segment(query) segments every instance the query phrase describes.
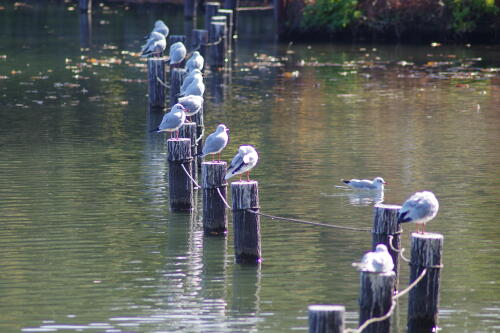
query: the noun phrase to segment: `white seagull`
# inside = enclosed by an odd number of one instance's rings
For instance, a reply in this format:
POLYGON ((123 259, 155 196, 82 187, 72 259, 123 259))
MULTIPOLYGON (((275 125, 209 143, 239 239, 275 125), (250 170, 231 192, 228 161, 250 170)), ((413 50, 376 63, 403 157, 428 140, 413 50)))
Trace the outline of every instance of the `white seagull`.
POLYGON ((185 45, 181 42, 176 42, 170 46, 169 53, 169 57, 170 65, 176 65, 181 63, 184 59, 186 55, 187 51, 185 45))
POLYGON ((433 193, 429 191, 424 191, 420 192, 417 192, 404 202, 400 211, 398 219, 398 223, 404 223, 411 222, 416 223, 417 234, 419 231, 419 225, 423 225, 419 233, 425 233, 425 224, 436 216, 439 208, 439 204, 437 199, 433 193))
POLYGON ((146 43, 142 46, 141 53, 141 57, 147 57, 151 55, 161 56, 166 47, 166 40, 164 36, 160 33, 156 32, 152 32, 149 38, 146 43))
POLYGON ((378 244, 374 252, 367 252, 362 258, 360 263, 351 264, 359 270, 364 272, 383 273, 388 273, 394 269, 394 265, 393 260, 387 249, 386 245, 382 244, 378 244))
POLYGON ((346 185, 353 189, 360 190, 376 190, 383 191, 384 189, 384 185, 387 184, 384 180, 384 179, 380 177, 377 177, 372 180, 362 179, 363 180, 358 179, 342 180, 346 185))
POLYGON ((187 72, 190 72, 194 70, 194 69, 203 70, 204 64, 204 60, 203 56, 197 51, 194 51, 192 55, 186 63, 185 68, 187 72))
POLYGON ((191 116, 198 113, 202 107, 203 106, 203 102, 204 100, 202 96, 191 95, 187 95, 189 96, 182 97, 178 99, 178 103, 182 104, 186 109, 185 112, 186 116, 190 117, 191 116))
MULTIPOLYGON (((156 20, 158 21, 155 21, 154 27, 152 31, 153 32, 157 32, 161 34, 162 34, 166 39, 169 33, 169 29, 167 25, 161 20, 156 20)), ((151 33, 146 36, 146 39, 150 37, 151 33)))
POLYGON ((193 81, 195 76, 199 76, 203 80, 202 74, 200 70, 196 69, 195 69, 189 73, 183 80, 182 84, 180 88, 180 94, 184 94, 184 93, 187 88, 193 81))
POLYGON ((173 106, 169 112, 165 114, 158 128, 151 131, 159 132, 171 132, 171 139, 172 137, 172 133, 176 131, 176 136, 178 139, 178 132, 179 128, 183 125, 186 116, 184 111, 186 110, 182 105, 178 103, 173 106))
POLYGON ((231 162, 226 174, 225 178, 226 180, 230 178, 235 175, 240 175, 240 182, 241 180, 241 174, 247 172, 247 181, 250 181, 249 175, 249 171, 257 164, 258 160, 258 155, 256 151, 253 146, 249 145, 240 145, 238 152, 231 162))
POLYGON ((212 155, 218 154, 218 161, 220 161, 220 153, 226 146, 228 142, 229 138, 228 134, 229 130, 224 124, 219 124, 216 129, 216 131, 212 133, 206 138, 205 143, 202 150, 202 158, 209 154, 214 154, 212 155))
POLYGON ((205 90, 205 86, 203 82, 203 77, 200 75, 194 75, 193 79, 189 85, 188 85, 184 91, 179 93, 179 96, 189 96, 187 95, 203 96, 205 90))

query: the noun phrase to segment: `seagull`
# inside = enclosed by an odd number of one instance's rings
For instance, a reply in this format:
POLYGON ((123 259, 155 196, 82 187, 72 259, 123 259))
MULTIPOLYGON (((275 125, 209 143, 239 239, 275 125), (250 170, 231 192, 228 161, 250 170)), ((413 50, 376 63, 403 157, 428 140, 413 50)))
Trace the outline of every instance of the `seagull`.
POLYGON ((386 273, 390 272, 394 269, 394 265, 393 260, 387 249, 386 245, 382 244, 378 244, 374 252, 367 252, 362 258, 360 263, 353 263, 352 265, 361 271, 365 272, 382 273, 386 273))
POLYGON ((439 208, 439 204, 438 201, 433 193, 429 191, 415 192, 411 197, 404 202, 400 211, 398 219, 398 223, 403 223, 412 222, 416 223, 417 234, 419 231, 419 225, 422 225, 420 233, 425 234, 425 224, 436 216, 439 208))
POLYGON ((384 189, 384 185, 387 184, 384 180, 384 179, 380 177, 377 177, 372 180, 363 179, 361 180, 358 179, 342 180, 348 186, 353 189, 360 190, 376 190, 383 191, 384 189))
MULTIPOLYGON (((183 125, 186 116, 184 111, 185 109, 181 104, 177 103, 171 108, 170 112, 166 113, 163 118, 158 128, 151 130, 159 133, 162 132, 176 132, 176 136, 178 140, 178 132, 179 128, 183 125)), ((172 133, 171 136, 172 139, 172 133)))
POLYGON ((146 43, 142 47, 140 56, 143 57, 147 57, 151 55, 154 55, 161 56, 166 47, 166 40, 164 36, 160 33, 156 32, 153 31, 150 35, 150 36, 146 43))
POLYGON ((169 55, 169 56, 170 65, 175 65, 179 64, 183 61, 185 57, 187 52, 186 48, 182 42, 176 42, 170 46, 169 55))
POLYGON ((199 69, 195 69, 189 73, 184 79, 180 88, 180 94, 183 94, 186 89, 192 82, 195 76, 199 75, 201 78, 202 79, 203 79, 201 71, 199 69))
POLYGON ((190 117, 191 116, 199 112, 203 105, 204 100, 202 96, 191 95, 187 95, 189 96, 182 97, 178 99, 178 103, 183 105, 186 109, 185 112, 186 116, 190 117))
POLYGON ((240 182, 242 173, 247 172, 247 181, 250 181, 249 176, 249 171, 257 164, 258 160, 258 155, 256 151, 253 146, 249 145, 240 145, 238 152, 231 162, 226 174, 225 179, 227 180, 233 176, 239 174, 240 176, 240 182))
POLYGON ((203 96, 205 90, 205 86, 203 82, 203 77, 200 75, 195 75, 193 78, 192 82, 188 85, 184 91, 179 93, 178 95, 181 96, 188 96, 190 95, 203 96))
MULTIPOLYGON (((161 34, 162 34, 166 39, 169 33, 169 29, 167 25, 161 20, 156 20, 158 21, 155 21, 154 27, 152 31, 153 32, 157 32, 161 34)), ((145 37, 146 39, 150 37, 151 35, 151 33, 145 37)))
POLYGON ((197 51, 194 51, 192 55, 186 63, 185 68, 187 72, 190 72, 194 70, 194 69, 203 70, 204 64, 204 60, 203 56, 197 51))
MULTIPOLYGON (((213 155, 218 154, 218 161, 220 161, 220 152, 225 148, 227 144, 229 139, 228 135, 229 129, 223 124, 219 124, 216 129, 216 131, 212 133, 207 137, 204 145, 202 151, 202 158, 209 154, 213 155)), ((214 161, 214 159, 211 160, 214 161)))

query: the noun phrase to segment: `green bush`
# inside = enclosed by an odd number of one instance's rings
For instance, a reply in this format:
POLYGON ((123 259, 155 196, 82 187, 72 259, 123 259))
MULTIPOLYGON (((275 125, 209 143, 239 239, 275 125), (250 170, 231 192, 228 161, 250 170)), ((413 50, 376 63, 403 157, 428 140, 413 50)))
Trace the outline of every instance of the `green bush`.
POLYGON ((361 17, 361 12, 357 10, 358 0, 317 0, 316 3, 307 6, 304 11, 303 22, 302 20, 303 26, 306 30, 323 30, 326 28, 332 31, 337 31, 347 27, 351 23, 361 17))
POLYGON ((451 13, 451 30, 458 34, 472 32, 479 26, 484 23, 485 17, 489 17, 498 14, 499 9, 495 4, 495 0, 450 0, 448 3, 451 13))

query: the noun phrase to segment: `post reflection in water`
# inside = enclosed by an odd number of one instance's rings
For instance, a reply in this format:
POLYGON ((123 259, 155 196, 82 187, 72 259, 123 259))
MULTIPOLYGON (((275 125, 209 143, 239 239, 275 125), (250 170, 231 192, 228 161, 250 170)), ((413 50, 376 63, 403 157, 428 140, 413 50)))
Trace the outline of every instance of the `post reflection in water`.
POLYGON ((261 263, 254 265, 240 265, 238 264, 233 266, 232 302, 231 307, 234 316, 245 320, 245 329, 248 330, 255 329, 259 319, 261 299, 261 263))
POLYGON ((92 18, 91 13, 82 13, 79 15, 80 21, 80 48, 83 49, 88 49, 91 47, 92 39, 92 18))

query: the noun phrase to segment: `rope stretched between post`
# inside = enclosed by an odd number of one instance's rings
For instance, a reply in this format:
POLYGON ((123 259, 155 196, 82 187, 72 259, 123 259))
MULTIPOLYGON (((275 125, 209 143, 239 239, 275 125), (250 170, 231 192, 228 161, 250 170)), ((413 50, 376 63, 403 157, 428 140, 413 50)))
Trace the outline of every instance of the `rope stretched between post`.
POLYGON ((195 141, 196 145, 197 145, 199 141, 203 138, 204 134, 204 127, 202 127, 202 131, 199 137, 198 138, 197 137, 195 141))
POLYGON ((216 187, 218 193, 221 199, 224 203, 226 207, 230 210, 231 210, 231 208, 221 193, 219 187, 216 187))
POLYGON ((371 318, 367 320, 360 326, 356 329, 346 329, 345 332, 348 333, 360 333, 367 327, 371 324, 377 322, 383 321, 389 318, 393 314, 396 304, 396 300, 400 297, 405 295, 419 283, 423 278, 427 272, 427 269, 425 268, 416 280, 405 289, 392 297, 392 303, 390 308, 387 313, 380 317, 371 318))
POLYGON ((194 189, 198 189, 201 188, 199 184, 194 180, 190 174, 186 169, 182 163, 181 165, 183 169, 186 174, 194 184, 196 188, 194 189))
POLYGON ((156 77, 157 81, 166 88, 170 88, 158 77, 156 77))
POLYGON ((301 220, 297 219, 287 218, 270 215, 258 212, 253 211, 249 209, 246 211, 256 214, 273 219, 287 221, 304 224, 334 228, 347 230, 358 231, 371 232, 371 229, 358 228, 335 225, 334 225, 323 223, 314 222, 301 220))
POLYGON ((205 46, 214 46, 220 44, 220 43, 223 39, 223 37, 218 37, 220 38, 216 41, 211 43, 210 42, 202 44, 205 46))
POLYGON ((403 254, 403 253, 405 250, 404 248, 398 249, 395 248, 392 241, 393 241, 394 238, 393 235, 389 235, 389 244, 391 249, 396 252, 399 253, 400 257, 406 262, 410 262, 410 259, 406 258, 403 254))

